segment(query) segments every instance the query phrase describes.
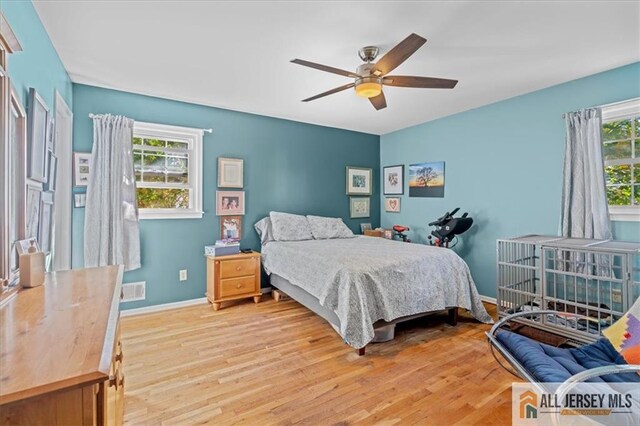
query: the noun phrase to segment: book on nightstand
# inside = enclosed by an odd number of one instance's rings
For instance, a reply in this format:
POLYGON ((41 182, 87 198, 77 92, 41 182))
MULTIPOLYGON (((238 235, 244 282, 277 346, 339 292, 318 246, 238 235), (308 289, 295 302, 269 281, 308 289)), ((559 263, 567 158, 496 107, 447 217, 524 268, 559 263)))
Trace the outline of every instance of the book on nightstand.
POLYGON ((231 255, 240 253, 240 242, 237 240, 224 239, 226 240, 217 240, 214 245, 205 246, 205 256, 209 256, 216 257, 220 256, 231 255))

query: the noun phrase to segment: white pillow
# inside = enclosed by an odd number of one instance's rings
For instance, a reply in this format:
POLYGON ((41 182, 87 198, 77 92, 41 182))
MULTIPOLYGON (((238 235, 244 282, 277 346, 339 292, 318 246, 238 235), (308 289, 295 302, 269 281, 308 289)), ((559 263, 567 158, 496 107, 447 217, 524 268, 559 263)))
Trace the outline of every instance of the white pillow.
POLYGON ((271 220, 269 216, 268 216, 258 221, 255 225, 254 223, 254 228, 258 234, 261 241, 261 246, 271 241, 274 241, 272 226, 271 220))
POLYGON ((278 212, 277 212, 270 212, 270 217, 272 226, 273 236, 276 241, 294 241, 309 240, 313 239, 308 221, 305 216, 278 212))
POLYGON ((336 218, 324 217, 308 215, 307 217, 311 230, 312 234, 315 239, 325 239, 348 238, 352 238, 356 236, 353 233, 344 223, 341 218, 336 218))

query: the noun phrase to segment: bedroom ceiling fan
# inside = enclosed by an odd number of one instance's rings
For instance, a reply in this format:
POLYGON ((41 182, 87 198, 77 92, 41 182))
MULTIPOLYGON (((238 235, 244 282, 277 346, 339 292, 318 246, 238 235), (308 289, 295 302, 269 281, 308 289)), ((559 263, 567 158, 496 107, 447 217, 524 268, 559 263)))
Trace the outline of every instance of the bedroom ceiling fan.
POLYGON ((413 76, 387 75, 418 50, 428 40, 418 35, 413 33, 389 51, 377 62, 373 63, 379 52, 379 48, 374 46, 366 46, 359 50, 359 56, 365 63, 359 66, 355 73, 336 68, 299 59, 294 59, 290 62, 297 64, 340 75, 353 78, 354 82, 327 91, 301 101, 306 102, 321 98, 354 87, 357 95, 368 98, 377 111, 386 107, 386 100, 382 89, 383 85, 389 86, 415 88, 450 89, 454 88, 458 82, 457 80, 427 77, 413 76))

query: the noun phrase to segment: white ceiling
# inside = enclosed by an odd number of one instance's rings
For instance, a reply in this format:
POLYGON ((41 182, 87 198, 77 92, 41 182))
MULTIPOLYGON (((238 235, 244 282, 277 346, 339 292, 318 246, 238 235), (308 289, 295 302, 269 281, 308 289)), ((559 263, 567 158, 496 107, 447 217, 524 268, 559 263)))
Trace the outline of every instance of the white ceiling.
POLYGON ((134 1, 112 2, 41 1, 34 4, 70 76, 74 82, 376 134, 382 134, 640 60, 640 2, 579 1, 371 2, 276 2, 134 1), (352 71, 361 63, 356 51, 364 45, 378 45, 384 53, 413 31, 429 41, 391 74, 426 76, 459 79, 459 85, 452 90, 385 88, 388 108, 378 111, 350 90, 303 104, 302 99, 350 82, 348 78, 289 63, 295 57, 352 71))

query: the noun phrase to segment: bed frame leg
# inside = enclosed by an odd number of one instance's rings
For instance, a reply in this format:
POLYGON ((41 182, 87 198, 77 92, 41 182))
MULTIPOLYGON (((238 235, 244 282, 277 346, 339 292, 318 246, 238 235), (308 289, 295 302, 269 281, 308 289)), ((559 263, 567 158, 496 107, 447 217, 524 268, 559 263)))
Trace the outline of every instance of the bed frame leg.
POLYGON ((451 326, 456 326, 458 321, 458 309, 459 308, 455 307, 453 308, 449 308, 448 311, 448 321, 447 319, 448 324, 453 325, 451 326))
POLYGON ((365 354, 365 350, 366 346, 359 349, 356 349, 356 354, 357 352, 358 356, 364 356, 365 354))

